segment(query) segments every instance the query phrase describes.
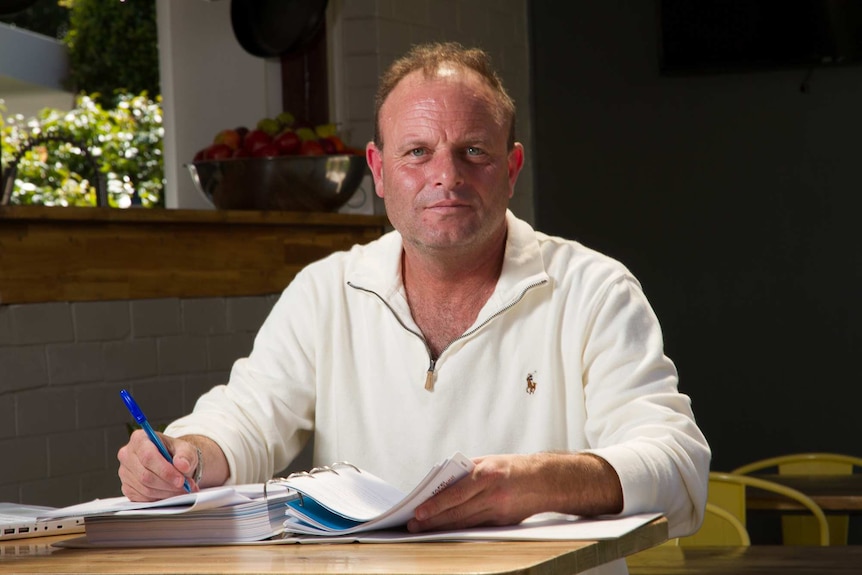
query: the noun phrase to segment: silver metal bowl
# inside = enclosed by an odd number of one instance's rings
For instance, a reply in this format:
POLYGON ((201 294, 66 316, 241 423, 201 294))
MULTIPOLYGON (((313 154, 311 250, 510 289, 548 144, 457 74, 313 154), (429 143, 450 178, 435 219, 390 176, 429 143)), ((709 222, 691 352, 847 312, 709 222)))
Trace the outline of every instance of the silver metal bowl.
POLYGON ((344 154, 320 156, 289 156, 266 158, 237 158, 196 162, 185 164, 198 191, 218 209, 245 210, 324 211, 334 211, 346 203, 358 188, 367 171, 365 156, 344 154))

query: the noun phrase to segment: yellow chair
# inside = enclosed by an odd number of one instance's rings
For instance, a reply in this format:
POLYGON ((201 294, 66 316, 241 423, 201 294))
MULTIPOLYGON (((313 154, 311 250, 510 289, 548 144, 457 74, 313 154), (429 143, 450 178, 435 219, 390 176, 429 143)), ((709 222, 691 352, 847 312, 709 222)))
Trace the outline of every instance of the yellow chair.
MULTIPOLYGON (((725 546, 751 546, 750 537, 746 527, 734 514, 715 504, 707 502, 705 512, 704 525, 711 524, 706 528, 716 534, 709 544, 725 546)), ((695 542, 692 537, 681 538, 678 545, 685 546, 693 546, 695 542)), ((701 545, 706 544, 701 541, 701 545)))
MULTIPOLYGON (((747 547, 751 545, 750 538, 746 527, 736 516, 715 504, 707 502, 705 507, 704 526, 708 523, 712 526, 705 528, 721 535, 712 539, 707 543, 699 543, 698 545, 708 545, 738 547, 747 547)), ((681 538, 677 537, 664 542, 661 546, 677 547, 682 546, 695 546, 688 542, 680 543, 681 539, 686 540, 690 538, 685 537, 681 538)))
MULTIPOLYGON (((783 455, 755 461, 735 469, 733 473, 746 475, 755 472, 776 469, 778 474, 795 475, 851 475, 854 471, 854 467, 862 468, 862 458, 854 456, 836 453, 812 452, 783 455)), ((813 545, 816 540, 816 528, 811 517, 791 515, 782 517, 783 538, 786 544, 803 545, 813 545)), ((849 520, 848 515, 836 515, 830 514, 827 518, 830 529, 830 544, 835 545, 846 545, 848 540, 849 520)))
POLYGON ((738 474, 711 472, 709 477, 708 501, 707 506, 720 508, 724 513, 708 513, 701 528, 695 534, 680 538, 679 546, 708 546, 745 545, 750 544, 746 527, 746 504, 745 491, 747 487, 753 487, 777 493, 796 501, 808 509, 816 519, 819 530, 819 545, 829 545, 829 527, 825 515, 820 507, 807 496, 798 491, 773 482, 738 474), (744 539, 739 534, 740 525, 745 532, 744 539), (736 520, 729 520, 728 516, 736 520))

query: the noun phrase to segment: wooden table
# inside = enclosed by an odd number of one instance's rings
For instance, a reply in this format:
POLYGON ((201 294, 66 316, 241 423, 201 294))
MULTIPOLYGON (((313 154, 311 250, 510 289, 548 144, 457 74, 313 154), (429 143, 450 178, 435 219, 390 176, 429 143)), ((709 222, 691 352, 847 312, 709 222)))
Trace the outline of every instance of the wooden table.
MULTIPOLYGON (((795 475, 759 474, 754 476, 781 484, 797 490, 809 496, 827 513, 862 513, 862 474, 846 475, 795 475)), ((800 510, 804 508, 798 504, 780 495, 749 487, 746 491, 746 502, 749 509, 758 510, 800 510)))
POLYGON ((579 572, 632 554, 659 544, 667 538, 667 521, 662 517, 618 539, 598 541, 487 542, 375 544, 307 544, 127 549, 66 549, 50 545, 63 537, 34 538, 0 543, 0 573, 91 574, 232 574, 255 573, 380 575, 391 574, 501 574, 566 575, 579 572))
POLYGON ((862 569, 862 546, 805 547, 793 546, 711 547, 686 547, 660 546, 634 555, 628 559, 630 575, 685 575, 689 574, 712 575, 766 575, 790 573, 797 575, 830 575, 859 574, 862 569))

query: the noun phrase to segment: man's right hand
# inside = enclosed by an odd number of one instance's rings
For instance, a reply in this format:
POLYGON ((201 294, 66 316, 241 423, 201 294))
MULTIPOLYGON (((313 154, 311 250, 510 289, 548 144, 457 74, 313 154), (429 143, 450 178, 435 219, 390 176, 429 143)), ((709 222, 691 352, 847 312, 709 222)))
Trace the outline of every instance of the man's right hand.
POLYGON ((165 459, 143 430, 136 430, 131 435, 129 442, 118 451, 117 457, 120 463, 118 474, 122 482, 122 493, 133 501, 154 501, 185 493, 183 485, 186 479, 194 492, 200 489, 193 479, 193 475, 199 464, 198 449, 194 443, 181 439, 159 434, 166 448, 173 458, 173 465, 165 459))

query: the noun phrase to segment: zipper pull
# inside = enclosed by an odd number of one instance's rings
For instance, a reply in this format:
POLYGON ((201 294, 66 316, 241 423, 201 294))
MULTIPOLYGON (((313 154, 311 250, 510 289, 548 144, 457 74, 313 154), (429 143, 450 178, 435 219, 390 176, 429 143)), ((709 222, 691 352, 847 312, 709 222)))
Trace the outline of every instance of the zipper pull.
POLYGON ((434 382, 433 380, 434 376, 434 372, 436 361, 435 359, 431 359, 429 367, 426 373, 425 385, 424 386, 425 390, 429 391, 433 391, 434 386, 434 382))

